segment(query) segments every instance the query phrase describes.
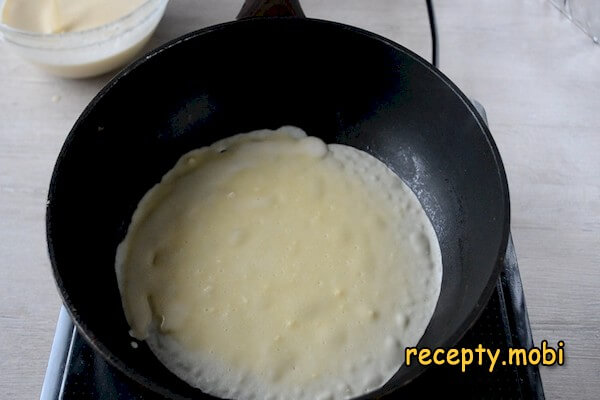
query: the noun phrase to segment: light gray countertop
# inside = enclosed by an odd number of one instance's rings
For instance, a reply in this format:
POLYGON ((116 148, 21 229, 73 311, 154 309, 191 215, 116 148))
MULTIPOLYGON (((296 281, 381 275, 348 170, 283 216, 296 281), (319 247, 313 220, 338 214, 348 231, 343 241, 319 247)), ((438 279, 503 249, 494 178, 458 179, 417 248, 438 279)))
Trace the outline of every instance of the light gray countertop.
MULTIPOLYGON (((547 398, 600 398, 600 147, 600 47, 596 45, 547 2, 540 0, 437 0, 437 12, 439 28, 441 68, 465 93, 485 105, 491 130, 501 152, 508 175, 512 202, 512 229, 535 341, 566 342, 566 365, 562 367, 540 367, 547 398)), ((0 55, 0 394, 5 399, 30 399, 39 396, 60 304, 46 252, 44 217, 47 189, 54 161, 67 134, 79 114, 110 76, 90 80, 70 81, 48 76, 15 57, 2 43, 0 55)), ((414 0, 302 0, 306 15, 349 23, 384 35, 429 58, 430 54, 425 2, 414 0)), ((242 0, 172 0, 151 44, 150 48, 189 31, 235 18, 242 0)))

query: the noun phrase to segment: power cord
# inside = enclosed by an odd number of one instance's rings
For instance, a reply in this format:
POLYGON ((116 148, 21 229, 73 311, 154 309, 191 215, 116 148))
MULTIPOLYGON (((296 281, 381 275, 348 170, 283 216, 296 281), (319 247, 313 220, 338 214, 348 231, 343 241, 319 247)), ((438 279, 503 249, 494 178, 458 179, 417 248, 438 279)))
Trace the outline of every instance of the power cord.
POLYGON ((438 47, 438 37, 436 24, 433 4, 433 0, 425 0, 426 2, 429 21, 430 27, 432 46, 432 64, 438 69, 439 58, 438 47))

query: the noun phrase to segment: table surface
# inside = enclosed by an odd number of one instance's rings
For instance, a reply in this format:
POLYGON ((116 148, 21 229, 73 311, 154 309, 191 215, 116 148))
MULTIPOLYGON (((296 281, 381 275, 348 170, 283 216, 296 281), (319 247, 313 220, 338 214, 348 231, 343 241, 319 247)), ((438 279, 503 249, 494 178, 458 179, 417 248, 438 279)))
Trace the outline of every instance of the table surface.
MULTIPOLYGON (((502 155, 508 175, 512 205, 512 229, 535 341, 566 341, 566 365, 540 368, 548 399, 600 398, 600 177, 600 48, 546 1, 538 0, 437 0, 436 4, 440 38, 440 68, 468 95, 480 101, 487 109, 490 127, 502 155)), ((111 76, 74 81, 50 77, 12 55, 2 42, 0 56, 0 266, 0 391, 6 399, 30 399, 39 396, 60 304, 46 252, 44 216, 48 184, 55 159, 66 136, 81 111, 111 76)), ((430 44, 424 2, 412 0, 334 0, 301 0, 308 16, 340 21, 380 33, 429 58, 430 44)), ((173 0, 147 49, 195 29, 234 19, 242 0, 173 0)))

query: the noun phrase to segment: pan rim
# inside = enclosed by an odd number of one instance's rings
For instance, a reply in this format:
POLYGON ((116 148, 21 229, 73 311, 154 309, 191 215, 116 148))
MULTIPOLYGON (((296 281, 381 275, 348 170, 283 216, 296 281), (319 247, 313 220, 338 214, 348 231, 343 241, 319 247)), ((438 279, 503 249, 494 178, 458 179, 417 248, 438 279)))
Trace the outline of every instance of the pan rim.
MULTIPOLYGON (((167 397, 183 398, 178 394, 173 392, 166 387, 144 377, 136 370, 127 365, 124 361, 103 344, 80 317, 77 309, 72 303, 69 295, 64 289, 64 282, 59 273, 55 247, 53 240, 54 219, 52 213, 57 178, 60 174, 62 162, 70 148, 79 128, 96 106, 119 81, 156 56, 181 43, 234 26, 258 24, 269 24, 294 22, 309 25, 325 25, 353 33, 381 43, 403 53, 419 63, 448 87, 463 103, 475 119, 485 138, 496 166, 504 205, 502 235, 494 267, 491 272, 490 278, 476 303, 475 307, 463 320, 459 327, 446 340, 448 346, 454 346, 475 323, 483 311, 490 299, 501 271, 510 233, 510 200, 508 183, 504 166, 499 151, 486 123, 467 96, 445 75, 441 71, 417 54, 403 46, 378 34, 343 23, 314 18, 296 17, 255 17, 237 21, 233 21, 211 26, 188 33, 165 43, 142 56, 117 73, 95 96, 84 109, 73 125, 62 146, 54 166, 49 186, 46 208, 46 239, 54 280, 63 303, 79 332, 93 349, 99 353, 112 365, 137 383, 167 397)), ((399 387, 388 387, 389 381, 371 393, 357 397, 361 399, 391 392, 399 387)), ((402 385, 407 384, 419 376, 427 368, 421 365, 410 368, 414 371, 402 385)))

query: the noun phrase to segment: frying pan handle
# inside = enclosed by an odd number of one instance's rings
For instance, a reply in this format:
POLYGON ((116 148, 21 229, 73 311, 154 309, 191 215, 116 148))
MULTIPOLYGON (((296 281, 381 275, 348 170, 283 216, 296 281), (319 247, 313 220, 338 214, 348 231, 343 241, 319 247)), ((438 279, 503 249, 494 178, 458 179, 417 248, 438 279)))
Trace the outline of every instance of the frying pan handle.
POLYGON ((246 0, 241 10, 237 16, 237 19, 241 19, 253 17, 267 17, 274 16, 278 17, 289 16, 306 17, 300 5, 299 0, 246 0))

